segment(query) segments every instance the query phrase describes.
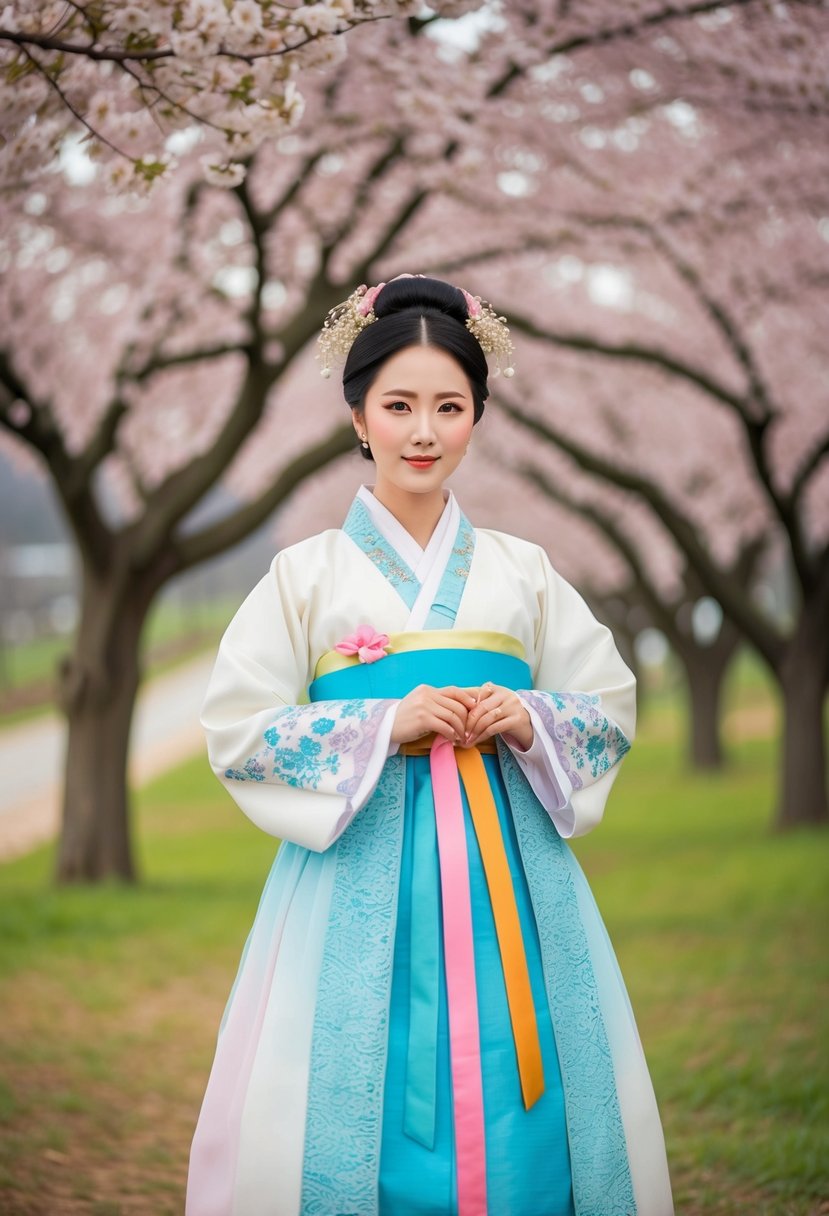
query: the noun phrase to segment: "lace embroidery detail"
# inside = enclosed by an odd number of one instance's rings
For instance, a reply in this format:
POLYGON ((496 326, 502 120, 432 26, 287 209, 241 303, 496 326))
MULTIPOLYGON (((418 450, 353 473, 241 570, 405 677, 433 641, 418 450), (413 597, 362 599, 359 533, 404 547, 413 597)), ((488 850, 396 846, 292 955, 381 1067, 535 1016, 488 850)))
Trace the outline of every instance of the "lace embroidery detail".
POLYGON ((475 532, 467 518, 461 514, 454 545, 424 626, 425 629, 444 628, 449 624, 453 624, 465 589, 475 545, 475 532))
POLYGON ((620 728, 601 711, 601 696, 595 694, 522 691, 521 696, 529 702, 539 715, 553 743, 560 762, 574 789, 580 789, 600 777, 620 761, 630 748, 631 744, 620 728))
POLYGON ((592 961, 576 894, 571 866, 576 864, 505 744, 498 740, 498 752, 538 927, 544 974, 561 1067, 570 1149, 574 1205, 579 1216, 636 1216, 636 1206, 610 1048, 603 1019, 592 961))
POLYGON ((379 730, 386 712, 392 702, 388 700, 349 699, 290 706, 278 711, 263 735, 265 746, 246 761, 241 769, 229 767, 224 774, 227 778, 242 781, 274 781, 298 788, 313 789, 352 797, 359 787, 371 759, 379 730))
POLYGON ((402 840, 405 773, 403 756, 389 758, 374 795, 337 841, 337 864, 314 1022, 301 1207, 302 1216, 346 1216, 376 1216, 382 1124, 382 1100, 387 1054, 390 993, 402 840))
POLYGON ((354 542, 398 592, 409 608, 413 607, 421 585, 412 570, 375 526, 368 511, 359 499, 355 499, 343 524, 343 530, 354 542))
POLYGON ((474 529, 467 518, 462 513, 458 532, 451 556, 458 563, 452 572, 456 578, 467 580, 475 547, 475 534, 474 529))

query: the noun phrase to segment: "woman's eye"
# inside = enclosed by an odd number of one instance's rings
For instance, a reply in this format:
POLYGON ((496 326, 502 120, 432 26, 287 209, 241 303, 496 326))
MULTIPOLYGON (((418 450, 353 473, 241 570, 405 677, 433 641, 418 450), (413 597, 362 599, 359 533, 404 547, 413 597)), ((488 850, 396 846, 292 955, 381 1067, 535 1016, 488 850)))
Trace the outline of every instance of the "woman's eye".
POLYGON ((391 411, 398 412, 402 412, 408 409, 408 403, 401 401, 387 403, 386 408, 391 411))
POLYGON ((439 412, 462 412, 462 408, 458 403, 448 401, 441 404, 439 408, 439 412))

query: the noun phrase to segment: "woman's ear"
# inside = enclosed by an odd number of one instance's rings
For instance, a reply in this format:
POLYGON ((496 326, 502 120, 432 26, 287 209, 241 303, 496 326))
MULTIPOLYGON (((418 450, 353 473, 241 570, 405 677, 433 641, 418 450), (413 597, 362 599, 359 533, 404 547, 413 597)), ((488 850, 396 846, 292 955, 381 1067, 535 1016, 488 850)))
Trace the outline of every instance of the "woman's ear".
POLYGON ((363 412, 352 408, 352 423, 358 438, 365 445, 367 437, 366 433, 363 412))

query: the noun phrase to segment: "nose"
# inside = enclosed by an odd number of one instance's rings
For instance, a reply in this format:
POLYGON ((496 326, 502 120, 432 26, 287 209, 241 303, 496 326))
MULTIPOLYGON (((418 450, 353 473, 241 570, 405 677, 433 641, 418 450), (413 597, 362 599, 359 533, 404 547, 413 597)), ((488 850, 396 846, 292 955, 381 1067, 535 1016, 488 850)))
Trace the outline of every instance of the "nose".
POLYGON ((413 444, 426 448, 432 446, 435 442, 436 436, 431 410, 425 409, 413 411, 413 429, 411 437, 413 444))

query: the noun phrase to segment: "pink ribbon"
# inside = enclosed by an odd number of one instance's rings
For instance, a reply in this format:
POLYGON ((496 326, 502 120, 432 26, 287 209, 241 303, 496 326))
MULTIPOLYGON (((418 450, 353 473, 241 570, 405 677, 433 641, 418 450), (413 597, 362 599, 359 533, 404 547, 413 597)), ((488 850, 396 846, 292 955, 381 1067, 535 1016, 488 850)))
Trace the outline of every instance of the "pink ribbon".
POLYGON ((431 746, 430 756, 441 879, 441 891, 453 1096, 458 1202, 458 1216, 487 1216, 484 1118, 478 1013, 475 974, 470 887, 464 816, 458 772, 452 745, 439 735, 431 746))

